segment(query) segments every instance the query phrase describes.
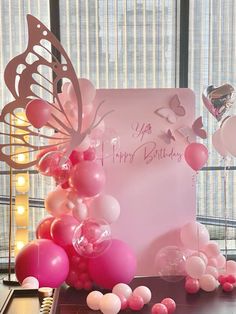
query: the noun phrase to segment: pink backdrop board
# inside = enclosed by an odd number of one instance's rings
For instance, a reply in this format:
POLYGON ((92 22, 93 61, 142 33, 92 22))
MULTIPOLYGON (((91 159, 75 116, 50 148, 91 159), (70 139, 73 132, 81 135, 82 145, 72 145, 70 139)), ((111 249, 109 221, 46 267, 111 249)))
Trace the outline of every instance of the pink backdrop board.
POLYGON ((137 275, 155 275, 155 255, 162 246, 179 244, 179 228, 188 222, 195 220, 195 187, 193 181, 193 172, 184 160, 183 153, 187 143, 186 139, 177 130, 186 126, 191 127, 194 120, 194 105, 195 98, 193 92, 188 89, 122 89, 110 90, 102 89, 97 91, 96 104, 105 99, 102 111, 106 112, 112 109, 115 111, 105 118, 106 127, 110 130, 110 134, 119 134, 119 143, 109 144, 109 136, 105 139, 99 154, 105 168, 107 180, 105 192, 114 196, 119 200, 121 207, 121 214, 119 220, 112 225, 113 237, 121 239, 128 243, 135 251, 138 259, 138 268, 137 275), (170 102, 176 94, 185 110, 185 116, 177 116, 170 108, 170 102), (167 116, 163 117, 155 113, 157 109, 163 107, 167 108, 167 116), (177 120, 171 123, 167 120, 177 120), (171 139, 169 134, 176 140, 171 139))

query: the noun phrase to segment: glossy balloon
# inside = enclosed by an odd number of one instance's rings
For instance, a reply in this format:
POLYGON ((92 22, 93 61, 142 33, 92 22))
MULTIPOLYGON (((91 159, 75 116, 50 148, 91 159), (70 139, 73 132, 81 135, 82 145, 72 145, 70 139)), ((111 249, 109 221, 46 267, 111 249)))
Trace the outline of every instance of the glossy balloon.
POLYGON ((64 215, 58 218, 55 218, 51 226, 51 235, 54 242, 63 247, 66 247, 72 245, 72 241, 76 227, 78 226, 78 221, 72 216, 68 215, 64 215))
POLYGON ((206 107, 213 116, 219 121, 220 121, 234 103, 235 101, 235 90, 233 86, 229 84, 224 84, 216 88, 214 85, 209 85, 205 90, 202 96, 203 102, 206 107))
POLYGON ((200 143, 190 143, 186 148, 184 154, 185 160, 192 169, 196 171, 200 170, 205 164, 207 162, 208 158, 208 151, 207 147, 200 143))
POLYGON ((68 257, 65 251, 60 246, 56 245, 53 241, 46 239, 39 239, 29 243, 20 251, 16 257, 15 263, 15 267, 16 277, 21 284, 26 277, 32 276, 38 279, 40 288, 43 286, 55 288, 61 285, 65 280, 68 274, 69 270, 69 262, 68 257))
POLYGON ((56 217, 51 216, 47 216, 49 217, 46 217, 42 220, 39 223, 36 229, 36 238, 39 239, 48 239, 52 240, 51 234, 50 231, 51 225, 55 218, 56 217))
POLYGON ((36 128, 40 128, 45 125, 49 120, 51 116, 51 107, 48 102, 45 101, 41 99, 33 99, 27 104, 25 110, 26 116, 29 122, 36 128))

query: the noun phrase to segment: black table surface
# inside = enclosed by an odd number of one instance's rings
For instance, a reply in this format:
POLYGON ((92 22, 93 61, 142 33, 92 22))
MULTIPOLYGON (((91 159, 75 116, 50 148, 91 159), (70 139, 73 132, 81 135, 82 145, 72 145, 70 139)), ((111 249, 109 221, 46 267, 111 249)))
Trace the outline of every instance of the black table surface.
MULTIPOLYGON (((168 282, 158 277, 140 277, 133 280, 130 285, 133 288, 142 285, 149 287, 152 292, 152 298, 149 304, 145 305, 141 311, 137 311, 136 313, 145 314, 151 314, 151 309, 153 305, 167 297, 170 297, 174 299, 177 305, 175 314, 236 314, 236 288, 230 293, 223 292, 220 286, 215 292, 208 292, 200 291, 196 294, 192 295, 185 292, 184 287, 184 280, 176 282, 168 282)), ((86 304, 86 299, 88 292, 76 290, 67 286, 62 286, 57 292, 58 298, 54 313, 59 314, 94 314, 101 313, 98 311, 93 311, 88 308, 86 304)), ((119 313, 134 313, 134 311, 127 309, 119 313)), ((100 290, 105 293, 109 292, 100 290)))

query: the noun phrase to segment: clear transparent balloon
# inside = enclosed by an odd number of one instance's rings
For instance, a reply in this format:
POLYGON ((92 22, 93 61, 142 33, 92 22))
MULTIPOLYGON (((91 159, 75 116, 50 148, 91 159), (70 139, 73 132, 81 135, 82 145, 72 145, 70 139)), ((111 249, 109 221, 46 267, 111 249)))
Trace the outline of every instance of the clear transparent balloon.
POLYGON ((75 230, 74 235, 72 241, 74 247, 78 254, 82 256, 90 258, 94 258, 100 255, 107 249, 108 249, 111 244, 112 239, 111 234, 111 229, 109 224, 103 220, 85 219, 75 230))
POLYGON ((186 259, 186 258, 183 252, 179 247, 175 246, 166 246, 168 247, 164 247, 158 251, 155 260, 156 272, 157 276, 160 276, 163 280, 171 282, 176 282, 182 280, 186 275, 185 267, 186 259))

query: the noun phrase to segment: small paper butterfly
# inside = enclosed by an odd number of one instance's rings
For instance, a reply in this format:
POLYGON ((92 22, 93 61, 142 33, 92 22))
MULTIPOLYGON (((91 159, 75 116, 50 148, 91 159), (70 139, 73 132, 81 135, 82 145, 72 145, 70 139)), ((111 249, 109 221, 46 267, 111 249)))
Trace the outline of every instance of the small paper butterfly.
POLYGON ((171 100, 169 104, 169 108, 167 107, 162 107, 155 110, 154 113, 162 117, 163 118, 167 119, 168 122, 174 124, 177 120, 177 116, 181 117, 185 115, 186 113, 185 108, 182 106, 180 101, 178 95, 175 95, 171 100))
POLYGON ((207 132, 203 129, 203 125, 202 118, 200 115, 194 122, 191 128, 189 127, 182 127, 177 130, 180 134, 186 138, 189 143, 193 142, 195 141, 195 137, 197 136, 203 139, 206 139, 207 137, 207 132))
POLYGON ((171 144, 171 141, 175 141, 175 137, 174 137, 172 132, 169 128, 167 132, 162 132, 164 133, 158 136, 167 144, 171 144))

